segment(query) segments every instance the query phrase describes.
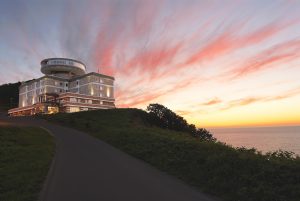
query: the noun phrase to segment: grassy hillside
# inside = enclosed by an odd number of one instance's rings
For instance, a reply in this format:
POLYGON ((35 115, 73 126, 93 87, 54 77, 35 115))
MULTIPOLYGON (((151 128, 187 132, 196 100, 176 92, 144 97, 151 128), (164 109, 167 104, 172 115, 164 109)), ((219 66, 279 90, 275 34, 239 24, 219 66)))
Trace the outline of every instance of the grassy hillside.
POLYGON ((43 183, 46 177, 54 152, 55 145, 52 137, 45 131, 39 128, 23 127, 8 127, 0 126, 0 200, 5 201, 30 201, 37 200, 43 183))
POLYGON ((0 85, 0 111, 4 111, 18 106, 19 96, 18 97, 19 91, 19 87, 21 83, 19 82, 15 83, 12 83, 8 84, 0 85))
POLYGON ((300 201, 300 159, 292 157, 288 152, 278 152, 271 154, 263 155, 252 149, 236 149, 218 142, 208 141, 201 141, 184 132, 177 132, 152 126, 148 120, 148 113, 135 109, 113 109, 109 110, 104 110, 92 111, 69 114, 58 114, 51 116, 45 116, 48 120, 82 130, 138 158, 143 160, 160 169, 179 178, 203 191, 220 197, 224 200, 241 201, 300 201))

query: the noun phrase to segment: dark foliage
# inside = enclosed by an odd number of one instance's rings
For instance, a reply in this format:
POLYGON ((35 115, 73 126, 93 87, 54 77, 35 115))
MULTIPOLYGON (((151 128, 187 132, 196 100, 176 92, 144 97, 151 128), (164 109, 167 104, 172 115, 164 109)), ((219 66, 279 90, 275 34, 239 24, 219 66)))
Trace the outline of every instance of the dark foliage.
POLYGON ((0 201, 29 201, 38 200, 40 192, 54 154, 55 146, 54 138, 41 128, 27 127, 12 127, 0 126, 0 201))
POLYGON ((13 83, 1 85, 0 88, 0 110, 7 110, 18 106, 19 96, 19 86, 22 84, 19 82, 15 83, 13 83))
MULTIPOLYGON (((160 169, 181 179, 205 192, 215 195, 226 201, 300 201, 300 158, 289 152, 281 151, 263 154, 254 149, 240 148, 235 148, 219 142, 197 140, 186 132, 180 132, 167 129, 163 129, 157 126, 150 126, 149 121, 149 113, 141 110, 133 109, 113 109, 109 110, 99 110, 67 114, 57 114, 42 117, 58 123, 85 131, 98 138, 105 141, 122 150, 138 158, 143 160, 160 169)), ((194 126, 190 124, 190 129, 193 130, 194 126)))
POLYGON ((196 126, 192 124, 188 124, 186 120, 182 117, 178 115, 174 112, 166 107, 160 104, 150 104, 147 108, 148 113, 149 111, 149 121, 153 124, 159 127, 177 131, 187 132, 193 136, 198 138, 202 140, 209 140, 214 141, 216 140, 209 131, 203 128, 196 128, 196 126))

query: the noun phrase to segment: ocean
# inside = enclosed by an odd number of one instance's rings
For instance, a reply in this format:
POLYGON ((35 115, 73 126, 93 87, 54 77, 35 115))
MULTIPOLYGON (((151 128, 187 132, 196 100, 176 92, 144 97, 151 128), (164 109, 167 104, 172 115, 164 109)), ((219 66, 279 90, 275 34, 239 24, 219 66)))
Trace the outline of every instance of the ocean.
POLYGON ((224 142, 233 146, 236 147, 256 148, 256 149, 265 153, 269 151, 275 151, 280 149, 286 151, 291 151, 300 156, 300 126, 284 126, 280 127, 260 127, 238 128, 215 128, 207 129, 212 132, 214 137, 216 137, 218 141, 224 142))

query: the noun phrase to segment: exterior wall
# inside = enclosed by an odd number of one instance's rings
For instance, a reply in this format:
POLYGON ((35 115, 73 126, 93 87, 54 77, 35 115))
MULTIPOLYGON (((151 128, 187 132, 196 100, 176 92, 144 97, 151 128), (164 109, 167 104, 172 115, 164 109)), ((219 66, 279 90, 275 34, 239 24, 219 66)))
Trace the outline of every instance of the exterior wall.
MULTIPOLYGON (((94 73, 90 73, 85 75, 73 78, 69 80, 56 77, 52 76, 45 76, 35 80, 22 84, 19 89, 19 108, 14 108, 16 109, 23 108, 21 107, 27 108, 35 105, 39 103, 39 96, 47 93, 51 93, 58 94, 63 107, 61 111, 68 112, 82 111, 95 109, 108 108, 114 108, 114 79, 103 75, 94 73)), ((17 110, 20 115, 21 113, 17 110)))
POLYGON ((96 73, 91 73, 85 74, 85 66, 82 62, 70 59, 62 58, 52 58, 41 61, 41 71, 46 75, 38 79, 22 83, 19 89, 19 107, 10 110, 9 115, 23 115, 41 113, 55 113, 57 108, 62 107, 60 111, 65 112, 70 112, 90 110, 104 108, 114 108, 114 78, 109 76, 103 75, 96 73))
POLYGON ((114 98, 114 94, 113 85, 114 79, 104 78, 99 74, 100 75, 94 74, 92 74, 90 75, 83 76, 73 81, 70 81, 69 86, 69 91, 73 93, 77 93, 85 95, 95 96, 97 97, 114 98))
POLYGON ((69 85, 70 90, 71 88, 75 88, 79 85, 77 85, 77 81, 75 80, 76 81, 71 81, 70 80, 69 85))
POLYGON ((43 77, 37 80, 22 84, 19 89, 19 107, 23 107, 32 105, 38 102, 38 96, 47 93, 62 93, 66 91, 65 87, 66 83, 68 83, 66 79, 66 81, 58 80, 54 78, 43 77))

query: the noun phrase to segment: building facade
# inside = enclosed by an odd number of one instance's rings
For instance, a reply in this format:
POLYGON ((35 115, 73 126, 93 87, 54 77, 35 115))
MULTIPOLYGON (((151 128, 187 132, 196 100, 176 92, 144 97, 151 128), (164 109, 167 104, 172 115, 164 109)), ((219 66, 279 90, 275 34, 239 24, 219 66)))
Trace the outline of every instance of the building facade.
POLYGON ((41 62, 41 71, 44 75, 43 77, 22 83, 19 89, 19 108, 14 108, 8 111, 9 115, 13 116, 32 115, 40 113, 44 114, 48 114, 60 112, 74 112, 101 109, 115 108, 114 89, 114 79, 113 77, 93 72, 91 73, 86 73, 86 67, 82 62, 71 59, 61 58, 49 58, 51 59, 46 59, 41 62))

